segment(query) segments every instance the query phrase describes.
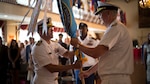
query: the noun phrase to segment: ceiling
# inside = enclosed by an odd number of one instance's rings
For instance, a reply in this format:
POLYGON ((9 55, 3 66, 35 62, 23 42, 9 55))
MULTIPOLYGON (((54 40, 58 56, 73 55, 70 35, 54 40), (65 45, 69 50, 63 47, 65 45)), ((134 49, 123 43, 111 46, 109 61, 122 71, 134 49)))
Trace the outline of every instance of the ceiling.
MULTIPOLYGON (((21 24, 19 23, 23 20, 24 16, 14 15, 12 14, 0 13, 0 19, 3 20, 7 20, 15 22, 10 25, 12 25, 21 24)), ((30 17, 26 17, 23 22, 23 24, 29 24, 30 20, 30 17)), ((132 0, 124 0, 124 2, 128 2, 127 3, 131 1, 132 0)), ((93 29, 93 28, 90 30, 97 31, 99 31, 97 29, 93 29)), ((108 1, 112 1, 110 0, 105 0, 108 1)), ((103 29, 102 31, 104 31, 103 29)))

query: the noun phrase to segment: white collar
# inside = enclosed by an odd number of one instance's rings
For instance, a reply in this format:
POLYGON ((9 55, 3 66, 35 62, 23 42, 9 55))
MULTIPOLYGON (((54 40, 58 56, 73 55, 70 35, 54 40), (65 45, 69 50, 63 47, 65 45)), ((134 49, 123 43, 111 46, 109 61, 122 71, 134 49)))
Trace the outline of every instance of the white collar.
POLYGON ((110 28, 117 23, 117 20, 116 19, 107 27, 110 28))

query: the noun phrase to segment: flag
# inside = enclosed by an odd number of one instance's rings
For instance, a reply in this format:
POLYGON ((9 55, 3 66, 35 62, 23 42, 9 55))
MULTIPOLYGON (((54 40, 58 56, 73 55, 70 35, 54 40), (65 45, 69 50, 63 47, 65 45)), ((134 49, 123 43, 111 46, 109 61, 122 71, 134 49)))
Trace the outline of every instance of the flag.
POLYGON ((28 10, 24 16, 20 24, 19 25, 18 29, 16 30, 20 30, 21 27, 23 22, 24 22, 24 21, 26 17, 29 13, 33 6, 35 2, 35 0, 34 1, 32 4, 33 5, 30 5, 28 10))
POLYGON ((91 0, 91 5, 90 10, 93 11, 94 11, 95 8, 94 7, 95 0, 91 0))
POLYGON ((106 0, 99 0, 102 2, 106 2, 106 0))
MULTIPOLYGON (((76 36, 77 27, 73 14, 72 9, 70 5, 70 0, 57 0, 58 7, 61 19, 63 25, 65 30, 66 33, 67 31, 67 34, 73 38, 77 37, 76 36)), ((80 52, 77 48, 76 50, 78 53, 76 54, 80 54, 80 52)), ((82 80, 82 84, 85 84, 85 82, 83 78, 82 80)), ((82 56, 80 55, 79 55, 80 57, 82 56)), ((80 59, 79 56, 78 58, 80 59)), ((82 72, 82 67, 81 70, 82 72)), ((77 0, 79 1, 81 0, 77 0)))
MULTIPOLYGON (((70 4, 70 0, 58 0, 57 4, 58 2, 58 6, 61 18, 62 22, 66 32, 67 32, 68 35, 74 38, 76 37, 77 27, 74 17, 72 11, 70 4)), ((85 56, 82 55, 83 59, 85 56)))
POLYGON ((65 33, 66 31, 68 35, 72 37, 76 37, 77 25, 74 18, 71 6, 70 5, 70 0, 57 0, 58 7, 61 19, 63 25, 65 30, 65 33))
POLYGON ((83 62, 81 63, 84 63, 89 60, 84 56, 83 52, 80 52, 78 48, 75 52, 75 54, 78 58, 79 59, 83 62))
POLYGON ((31 17, 30 23, 28 29, 28 34, 26 35, 28 35, 32 32, 33 33, 36 27, 38 17, 40 12, 40 8, 42 1, 43 0, 38 0, 34 9, 33 10, 31 17))
POLYGON ((92 0, 92 2, 94 6, 94 12, 96 12, 98 7, 99 5, 100 7, 100 4, 101 0, 93 0, 95 1, 92 0))
POLYGON ((70 4, 70 0, 57 0, 59 10, 61 18, 61 20, 65 30, 65 33, 66 31, 68 35, 74 38, 76 37, 77 27, 74 17, 72 11, 70 4))

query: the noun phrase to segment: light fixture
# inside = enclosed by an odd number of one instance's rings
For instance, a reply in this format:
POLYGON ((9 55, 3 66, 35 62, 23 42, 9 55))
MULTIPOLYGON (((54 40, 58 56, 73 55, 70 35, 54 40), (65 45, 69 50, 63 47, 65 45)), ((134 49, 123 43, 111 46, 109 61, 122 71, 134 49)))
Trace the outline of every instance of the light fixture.
POLYGON ((4 15, 5 18, 9 17, 7 16, 9 15, 4 15))
POLYGON ((142 8, 150 8, 150 0, 140 0, 139 2, 139 6, 142 8))

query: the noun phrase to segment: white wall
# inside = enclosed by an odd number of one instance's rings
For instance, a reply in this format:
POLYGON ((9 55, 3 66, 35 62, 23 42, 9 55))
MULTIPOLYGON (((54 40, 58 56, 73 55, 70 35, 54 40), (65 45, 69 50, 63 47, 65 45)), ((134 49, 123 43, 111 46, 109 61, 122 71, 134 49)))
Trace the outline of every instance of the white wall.
POLYGON ((126 17, 128 30, 132 38, 132 39, 136 39, 140 42, 138 43, 141 44, 145 41, 147 40, 147 34, 150 33, 150 28, 145 28, 143 29, 142 27, 142 29, 138 27, 138 17, 139 19, 138 10, 138 0, 131 0, 129 1, 131 2, 127 3, 123 0, 109 0, 110 2, 115 4, 121 8, 125 13, 126 11, 126 17))

